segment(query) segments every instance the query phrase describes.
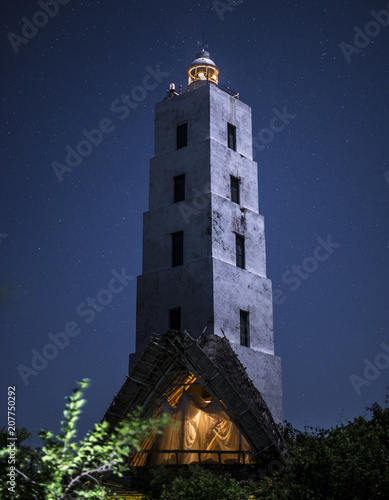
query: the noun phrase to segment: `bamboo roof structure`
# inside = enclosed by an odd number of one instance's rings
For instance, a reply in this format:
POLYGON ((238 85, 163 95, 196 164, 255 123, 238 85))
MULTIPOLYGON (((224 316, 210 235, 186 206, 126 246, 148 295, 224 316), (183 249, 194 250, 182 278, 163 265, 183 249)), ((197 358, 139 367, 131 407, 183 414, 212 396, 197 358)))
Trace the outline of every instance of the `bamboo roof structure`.
POLYGON ((164 400, 175 401, 184 390, 195 380, 206 390, 213 399, 223 405, 226 412, 250 445, 256 463, 263 465, 274 460, 287 462, 289 454, 281 434, 263 398, 248 376, 246 371, 234 352, 227 339, 215 335, 201 336, 195 340, 187 332, 169 331, 163 334, 154 335, 106 412, 104 418, 113 428, 132 411, 137 407, 142 407, 142 414, 145 418, 156 416, 164 400))

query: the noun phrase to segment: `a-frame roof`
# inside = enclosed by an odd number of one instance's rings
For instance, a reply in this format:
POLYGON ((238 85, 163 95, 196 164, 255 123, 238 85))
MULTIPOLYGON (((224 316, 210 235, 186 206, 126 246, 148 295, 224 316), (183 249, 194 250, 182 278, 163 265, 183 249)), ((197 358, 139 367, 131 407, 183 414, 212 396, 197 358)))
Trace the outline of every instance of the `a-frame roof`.
POLYGON ((152 338, 105 414, 104 419, 114 427, 130 412, 138 406, 142 408, 142 416, 147 417, 154 416, 164 400, 170 396, 188 381, 188 377, 192 374, 214 399, 224 405, 229 416, 245 437, 258 461, 263 463, 272 460, 287 460, 288 452, 281 435, 264 400, 247 375, 246 371, 231 347, 228 340, 215 335, 203 336, 195 340, 188 334, 170 330, 164 334, 157 334, 152 338))

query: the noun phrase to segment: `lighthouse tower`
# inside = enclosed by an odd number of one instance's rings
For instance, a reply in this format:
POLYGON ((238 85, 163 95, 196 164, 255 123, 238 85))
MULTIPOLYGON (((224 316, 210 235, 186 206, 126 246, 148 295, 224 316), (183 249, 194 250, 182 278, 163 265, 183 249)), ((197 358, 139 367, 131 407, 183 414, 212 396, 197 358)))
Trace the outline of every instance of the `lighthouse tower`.
POLYGON ((214 334, 226 337, 257 389, 261 392, 276 422, 282 422, 281 360, 274 355, 272 295, 271 281, 266 277, 266 262, 264 220, 258 209, 258 189, 257 164, 253 161, 251 108, 240 100, 238 95, 219 84, 219 69, 210 58, 210 54, 203 47, 188 69, 188 87, 181 93, 176 92, 173 83, 164 100, 155 106, 155 154, 150 163, 149 198, 149 210, 144 214, 142 275, 137 278, 136 352, 129 357, 132 367, 153 334, 170 330, 186 331, 194 338, 204 335, 214 334))

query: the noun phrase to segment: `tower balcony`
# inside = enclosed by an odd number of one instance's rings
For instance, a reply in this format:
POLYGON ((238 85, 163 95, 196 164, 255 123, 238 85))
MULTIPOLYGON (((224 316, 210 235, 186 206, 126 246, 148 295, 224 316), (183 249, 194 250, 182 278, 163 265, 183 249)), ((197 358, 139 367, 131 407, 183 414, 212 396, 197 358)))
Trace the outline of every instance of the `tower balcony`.
POLYGON ((239 100, 240 96, 239 93, 222 84, 218 82, 216 82, 212 79, 206 79, 208 78, 205 79, 192 81, 189 85, 185 90, 185 92, 188 92, 196 89, 205 85, 214 85, 216 86, 231 96, 239 100))

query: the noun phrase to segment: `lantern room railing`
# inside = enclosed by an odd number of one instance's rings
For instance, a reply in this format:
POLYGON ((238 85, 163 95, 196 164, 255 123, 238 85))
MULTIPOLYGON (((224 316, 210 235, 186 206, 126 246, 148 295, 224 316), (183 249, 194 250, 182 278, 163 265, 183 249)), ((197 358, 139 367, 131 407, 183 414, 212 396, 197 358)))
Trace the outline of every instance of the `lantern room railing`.
POLYGON ((195 89, 200 87, 204 85, 206 83, 210 83, 218 87, 230 95, 239 100, 240 96, 239 97, 239 93, 219 83, 214 82, 213 80, 208 78, 209 79, 199 80, 194 81, 188 86, 192 89, 195 89))
POLYGON ((223 85, 219 83, 217 86, 230 95, 238 99, 239 101, 239 93, 230 89, 230 88, 223 85))

